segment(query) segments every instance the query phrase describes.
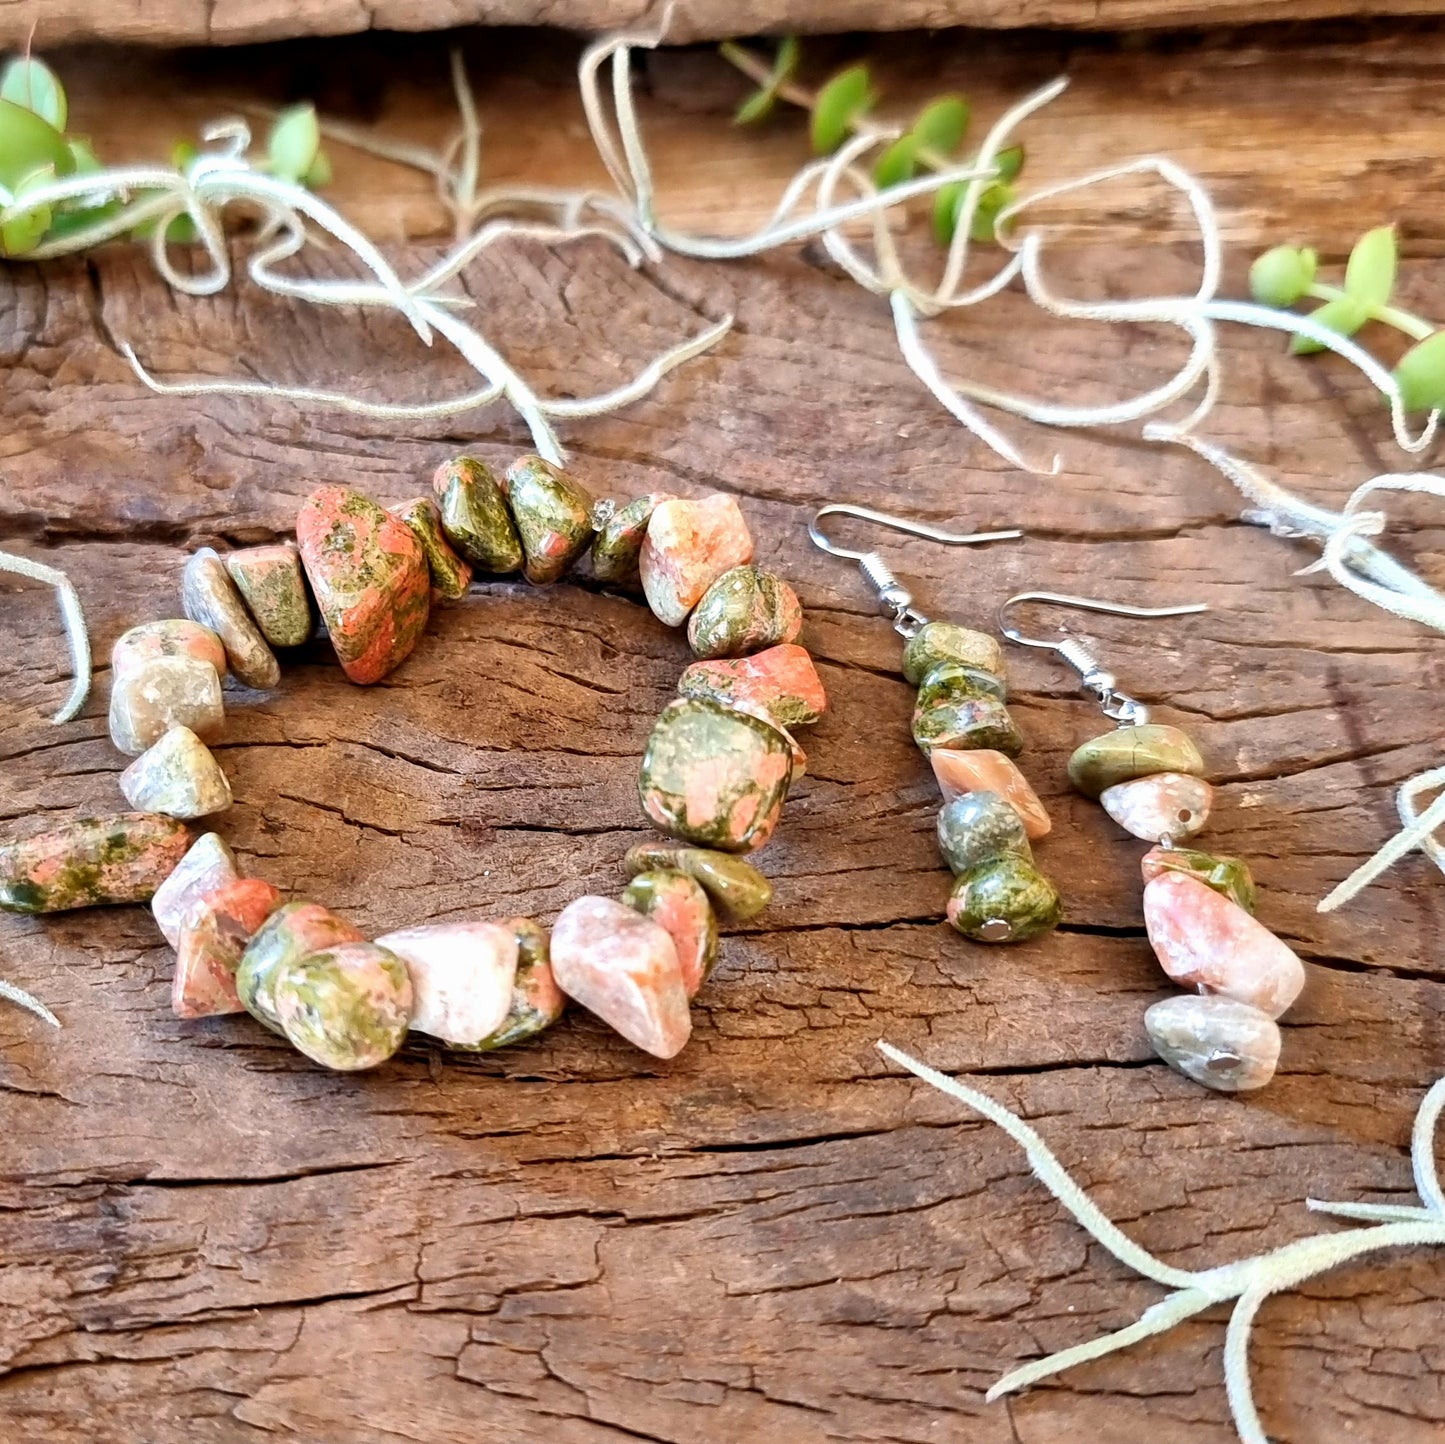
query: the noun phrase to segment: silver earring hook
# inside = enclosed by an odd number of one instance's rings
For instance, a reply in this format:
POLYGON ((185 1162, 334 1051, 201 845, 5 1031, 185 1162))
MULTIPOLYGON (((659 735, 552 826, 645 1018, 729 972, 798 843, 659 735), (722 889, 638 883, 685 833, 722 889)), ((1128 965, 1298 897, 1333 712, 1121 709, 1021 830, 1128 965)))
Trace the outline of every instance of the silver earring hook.
POLYGON ((1044 591, 1032 591, 1015 594, 1000 605, 997 615, 999 629, 1008 640, 1023 646, 1046 649, 1056 652, 1078 672, 1083 686, 1094 694, 1103 712, 1122 726, 1142 725, 1148 721, 1149 711, 1144 704, 1118 689, 1115 676, 1103 668, 1088 647, 1078 639, 1066 636, 1055 639, 1027 637, 1006 620, 1010 607, 1032 602, 1063 606, 1105 614, 1144 619, 1172 617, 1209 611, 1208 605, 1200 603, 1160 607, 1146 607, 1044 591))
POLYGON ((952 532, 917 521, 853 504, 829 504, 820 508, 809 523, 809 535, 815 545, 830 555, 857 562, 865 577, 875 589, 884 608, 891 613, 894 629, 905 638, 912 638, 928 620, 913 607, 911 595, 875 550, 856 550, 838 546, 823 533, 819 524, 828 515, 844 515, 871 522, 903 533, 948 545, 968 545, 1019 538, 1024 534, 1018 529, 966 534, 952 532))

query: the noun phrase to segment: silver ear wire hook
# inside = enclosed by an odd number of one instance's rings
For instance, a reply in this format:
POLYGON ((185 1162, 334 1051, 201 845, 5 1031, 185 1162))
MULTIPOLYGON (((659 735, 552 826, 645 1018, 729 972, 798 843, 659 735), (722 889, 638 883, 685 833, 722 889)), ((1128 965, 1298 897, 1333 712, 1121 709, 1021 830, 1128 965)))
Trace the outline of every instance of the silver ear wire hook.
POLYGON ((912 638, 929 619, 912 607, 912 596, 875 550, 859 551, 838 546, 822 532, 819 523, 828 515, 844 515, 871 522, 903 533, 948 545, 967 545, 1018 538, 1024 534, 1016 529, 967 534, 955 533, 924 523, 852 504, 828 504, 818 509, 809 525, 809 536, 818 547, 833 556, 856 561, 865 577, 877 592, 880 602, 891 615, 894 629, 905 638, 912 638))
POLYGON ((1095 695, 1104 714, 1124 726, 1142 725, 1148 721, 1149 711, 1143 703, 1118 690, 1115 676, 1103 668, 1086 645, 1076 638, 1047 639, 1027 637, 1007 621, 1007 612, 1013 606, 1031 602, 1051 604, 1118 616, 1149 619, 1195 614, 1209 610, 1208 604, 1189 604, 1165 607, 1143 607, 1044 591, 1033 591, 1015 594, 1000 605, 997 615, 999 629, 1008 640, 1023 646, 1055 651, 1079 673, 1083 686, 1095 695))

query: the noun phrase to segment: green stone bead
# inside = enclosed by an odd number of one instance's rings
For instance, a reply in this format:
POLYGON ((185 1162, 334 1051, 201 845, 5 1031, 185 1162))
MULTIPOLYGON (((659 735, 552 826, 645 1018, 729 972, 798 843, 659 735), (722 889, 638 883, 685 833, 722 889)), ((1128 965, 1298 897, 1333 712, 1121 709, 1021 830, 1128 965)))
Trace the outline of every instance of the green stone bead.
POLYGON ((961 933, 978 942, 1018 942, 1053 929, 1063 916, 1059 896, 1051 883, 1028 861, 1018 856, 1003 856, 992 860, 957 878, 946 909, 949 923, 961 933))
POLYGON ((343 1072, 371 1068, 389 1059, 401 1046, 409 1027, 413 997, 411 981, 404 962, 393 953, 373 942, 357 941, 306 956, 285 965, 275 979, 274 1004, 283 1035, 303 1054, 326 1067, 343 1072))
POLYGON ((1001 677, 982 668, 963 663, 946 662, 937 664, 928 670, 919 686, 917 706, 926 707, 938 702, 953 702, 985 697, 990 697, 1003 704, 1007 699, 1006 685, 1001 677))
POLYGON ((589 492, 565 472, 537 456, 524 456, 508 467, 504 487, 525 556, 524 574, 530 583, 543 584, 559 580, 586 549, 594 536, 591 519, 595 501, 589 492))
POLYGON ((1032 862, 1032 850, 1021 819, 1013 807, 995 792, 973 790, 947 803, 938 813, 937 826, 940 849, 953 872, 960 876, 995 858, 1010 855, 1032 862))
POLYGON ((648 742, 641 769, 639 792, 644 812, 659 829, 684 841, 729 852, 746 852, 762 846, 772 835, 794 770, 790 739, 780 730, 757 717, 702 699, 685 698, 672 701, 662 712, 648 742))
POLYGON ((693 997, 710 976, 716 963, 719 945, 717 921, 707 894, 697 881, 679 870, 655 870, 635 875, 619 898, 622 903, 656 922, 666 930, 674 941, 688 996, 693 997))
POLYGON ((251 938, 238 964, 236 975, 237 996, 246 1010, 274 1032, 282 1032, 275 1009, 274 985, 283 967, 316 952, 363 940, 360 932, 345 919, 316 903, 301 901, 280 906, 251 938))
POLYGON ((933 667, 944 662, 954 662, 976 667, 1001 677, 1003 670, 1001 646, 992 636, 947 621, 935 621, 924 624, 908 642, 904 651, 902 665, 904 676, 911 685, 918 686, 933 667))
POLYGON ((994 697, 984 696, 953 702, 938 702, 928 706, 918 705, 913 714, 913 736, 918 746, 927 754, 935 748, 966 750, 986 749, 1000 752, 1009 757, 1017 757, 1023 750, 1023 739, 1005 706, 994 697))
POLYGON ((659 870, 680 871, 698 882, 716 905, 736 921, 749 921, 767 908, 773 896, 773 885, 760 871, 741 858, 724 853, 705 849, 679 847, 662 843, 643 843, 630 848, 624 859, 624 866, 630 875, 659 870))
POLYGON ((1118 728, 1084 743, 1072 754, 1068 766, 1069 777, 1077 789, 1086 795, 1096 798, 1109 787, 1140 777, 1169 772, 1200 776, 1204 773, 1204 763, 1198 748, 1188 735, 1176 727, 1157 723, 1118 728))
POLYGON ((471 565, 454 551, 446 535, 437 503, 429 497, 419 497, 390 508, 411 530, 421 545, 426 560, 432 588, 437 595, 448 600, 457 600, 466 595, 471 584, 473 574, 471 565))
POLYGON ((597 519, 602 520, 592 543, 590 558, 593 576, 599 583, 630 589, 640 589, 639 560, 649 521, 657 505, 670 498, 664 493, 648 493, 612 510, 603 521, 600 507, 597 519))
POLYGON ((450 543, 462 556, 486 572, 497 574, 513 573, 523 566, 523 547, 499 482, 489 467, 474 458, 463 456, 442 464, 433 477, 433 486, 440 500, 442 526, 450 543))
POLYGON ((521 917, 504 920, 513 930, 518 942, 518 961, 511 1005, 507 1016, 500 1027, 477 1045, 477 1051, 489 1051, 523 1041, 540 1033, 557 1021, 565 1010, 566 999, 557 986, 551 970, 548 933, 532 919, 521 917))
POLYGON ((1145 854, 1141 864, 1145 883, 1164 872, 1180 872, 1194 877, 1250 913, 1254 912, 1256 904, 1256 889, 1250 869, 1242 859, 1192 849, 1155 847, 1145 854))
POLYGON ((783 578, 765 569, 743 564, 720 575, 700 598, 688 622, 688 641, 696 657, 707 659, 738 657, 795 640, 802 630, 802 609, 795 592, 783 578))

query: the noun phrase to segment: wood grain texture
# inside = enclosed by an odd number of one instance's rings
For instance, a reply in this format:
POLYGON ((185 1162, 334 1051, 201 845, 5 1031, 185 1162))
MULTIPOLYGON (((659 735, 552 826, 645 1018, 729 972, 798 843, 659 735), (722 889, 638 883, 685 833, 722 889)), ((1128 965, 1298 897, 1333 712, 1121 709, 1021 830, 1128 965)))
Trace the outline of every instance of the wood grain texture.
MULTIPOLYGON (((1341 914, 1321 918, 1314 901, 1393 830, 1393 785, 1438 758, 1445 645, 1296 570, 1312 553, 1238 522, 1239 497, 1200 462, 1120 435, 1027 437, 1065 460, 1050 481, 1003 469, 927 399, 897 357, 885 310, 809 249, 763 262, 631 272, 592 243, 493 250, 466 278, 507 354, 545 391, 597 390, 677 336, 734 311, 733 336, 627 412, 565 428, 576 470, 599 493, 732 491, 743 501, 764 559, 796 582, 833 709, 807 739, 811 765, 762 861, 777 901, 757 924, 730 932, 686 1053, 662 1065, 580 1016, 526 1047, 474 1059, 414 1047, 375 1075, 325 1076, 245 1017, 184 1025, 168 1015, 169 954, 142 908, 0 921, 2 972, 56 1006, 62 1033, 11 1010, 0 1017, 5 1144, 0 1158, 0 1437, 36 1444, 236 1444, 265 1440, 455 1444, 884 1444, 1223 1443, 1231 1438, 1213 1316, 1001 1406, 981 1394, 1012 1363, 1125 1323, 1158 1294, 1084 1241, 1005 1138, 888 1070, 871 1045, 879 1035, 982 1084, 1032 1119, 1106 1210, 1158 1254, 1189 1267, 1217 1263, 1313 1230, 1304 1196, 1403 1198, 1410 1190, 1406 1140, 1419 1092, 1445 1065, 1441 881, 1415 858, 1341 914), (1099 620, 1092 632, 1123 681, 1201 741, 1221 796, 1208 840, 1256 867, 1264 917, 1310 963, 1276 1083, 1248 1100, 1206 1095, 1152 1059, 1139 1022, 1167 989, 1141 934, 1136 844, 1066 785, 1065 758, 1101 721, 1047 657, 1010 657, 1027 770, 1057 822, 1039 857, 1065 893, 1070 919, 1056 936, 1008 950, 970 946, 939 922, 948 883, 931 836, 937 795, 909 736, 897 644, 853 571, 807 546, 811 509, 847 498, 966 526, 1023 525, 1026 541, 970 554, 900 543, 886 549, 929 613, 986 624, 999 598, 1031 584, 1212 605, 1208 615, 1147 630, 1099 620)), ((421 651, 381 687, 353 689, 320 650, 292 668, 274 697, 233 692, 223 758, 239 799, 222 824, 247 866, 282 887, 329 901, 372 933, 425 918, 494 912, 552 914, 580 891, 617 889, 621 854, 644 835, 633 793, 639 750, 688 655, 636 603, 584 590, 499 584, 438 611, 421 651)), ((100 652, 130 623, 173 612, 187 552, 284 536, 310 487, 343 480, 395 502, 462 445, 505 463, 526 439, 501 411, 405 428, 248 401, 158 399, 139 388, 116 350, 127 339, 166 375, 253 373, 386 395, 440 396, 464 375, 390 319, 322 314, 241 288, 204 301, 171 298, 140 256, 118 249, 91 260, 0 273, 0 543, 67 567, 82 589, 100 652)), ((1221 136, 1295 130, 1308 71, 1350 74, 1346 53, 1082 52, 1069 122, 1030 136, 1038 176, 1077 162, 1082 116, 1162 137, 1167 97, 1233 72, 1235 81, 1170 112, 1174 147, 1215 181, 1236 234, 1293 221, 1334 252, 1398 194, 1426 252, 1440 159, 1424 151, 1434 52, 1417 38, 1381 40, 1358 140, 1285 185, 1264 152, 1223 151, 1221 136), (1369 167, 1381 146, 1417 156, 1407 187, 1369 167)), ((1257 1328, 1258 1399, 1275 1440, 1434 1444, 1445 1427, 1439 1259, 1404 1255, 1270 1302, 1257 1328)), ((50 594, 7 580, 0 588, 0 813, 6 834, 116 802, 103 673, 84 718, 60 730, 45 722, 67 686, 50 594)), ((1341 366, 1288 359, 1272 337, 1229 335, 1230 381, 1209 430, 1316 497, 1336 499, 1391 460, 1377 399, 1341 366)), ((1161 376, 1181 349, 1170 335, 1055 327, 1012 293, 946 327, 944 364, 1052 394, 1096 397, 1161 376)), ((1193 260, 1162 226, 1158 245, 1108 250, 1087 235, 1058 259, 1059 285, 1121 293, 1185 286, 1193 260)), ((657 68, 653 113, 679 162, 685 138, 719 133, 729 97, 657 68)), ((347 205, 415 234, 435 228, 436 211, 383 199, 375 170, 340 167, 347 205)), ((699 168, 678 211, 713 220, 741 170, 699 168)), ((563 104, 566 63, 513 76, 534 109, 563 104)), ((1404 550, 1438 577, 1445 537, 1424 508, 1404 550)), ((797 144, 785 133, 765 141, 748 210, 797 144)), ((1405 284, 1428 305, 1439 264, 1417 260, 1405 284)), ((489 158, 519 154, 499 104, 489 158)), ((1046 61, 1022 49, 999 69, 1000 86, 1046 61)), ((418 131, 446 130, 437 106, 410 116, 418 131)), ((412 238, 397 258, 420 267, 435 250, 412 238)), ((109 71, 116 99, 143 69, 109 71)))
MULTIPOLYGON (((592 33, 655 25, 659 7, 654 0, 149 0, 133 5, 98 5, 86 0, 9 0, 0 10, 0 44, 22 46, 33 30, 41 46, 91 40, 160 46, 231 45, 310 36, 339 36, 371 31, 434 31, 462 25, 541 26, 592 33)), ((674 0, 667 38, 671 44, 755 34, 830 33, 964 27, 1010 30, 1041 27, 1107 31, 1359 18, 1439 15, 1443 0, 674 0)))

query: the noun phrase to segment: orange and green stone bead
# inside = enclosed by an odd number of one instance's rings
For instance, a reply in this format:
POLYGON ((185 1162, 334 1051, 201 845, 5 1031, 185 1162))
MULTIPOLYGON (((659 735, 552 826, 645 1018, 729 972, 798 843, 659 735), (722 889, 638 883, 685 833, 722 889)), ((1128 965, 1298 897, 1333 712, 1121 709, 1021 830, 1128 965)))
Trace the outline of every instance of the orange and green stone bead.
POLYGON ((746 852, 762 846, 771 836, 787 794, 793 767, 790 739, 763 720, 704 699, 685 698, 673 701, 662 712, 647 745, 642 764, 639 791, 644 812, 662 831, 683 841, 727 852, 746 852))
POLYGON ((0 909, 21 913, 46 913, 102 905, 119 905, 149 901, 189 851, 192 837, 182 821, 152 813, 129 812, 77 820, 0 849, 0 909))
POLYGON ((999 752, 1008 757, 1017 757, 1023 750, 1023 739, 1005 706, 993 696, 977 696, 954 701, 942 700, 925 705, 921 699, 914 712, 912 725, 915 742, 928 755, 934 748, 953 749, 985 749, 999 752))
POLYGON ((902 669, 906 679, 912 686, 919 686, 932 668, 942 663, 958 663, 978 668, 998 676, 1003 672, 1001 647, 993 636, 946 621, 932 621, 924 624, 908 642, 903 652, 902 669))
POLYGON ((297 535, 305 569, 340 663, 351 681, 366 685, 380 680, 410 655, 425 629, 430 607, 430 574, 421 544, 410 526, 361 493, 339 484, 318 488, 303 503, 297 522, 297 535))
POLYGON ((762 913, 771 902, 774 886, 761 872, 743 859, 726 853, 700 848, 680 847, 672 844, 649 842, 636 845, 625 854, 624 866, 630 875, 662 870, 674 870, 686 874, 701 885, 716 906, 736 921, 748 921, 762 913))
POLYGON ((494 1050, 526 1040, 544 1031, 560 1018, 566 1007, 566 997, 557 986, 551 967, 548 933, 532 919, 519 917, 500 920, 513 930, 518 944, 518 962, 511 1003, 507 1016, 497 1030, 476 1045, 479 1050, 494 1050))
POLYGON ((688 620, 688 641, 695 656, 706 659, 738 657, 780 644, 794 642, 802 630, 802 608, 791 586, 775 573, 750 565, 741 565, 724 572, 705 590, 688 620))
POLYGON ((1071 756, 1068 766, 1069 776, 1077 790, 1095 799, 1108 788, 1133 779, 1161 773, 1177 773, 1201 777, 1205 769, 1202 756, 1193 740, 1179 728, 1158 724, 1144 724, 1119 728, 1083 743, 1071 756))
POLYGON ((444 600, 457 600, 466 595, 473 579, 472 566, 453 550, 443 529, 441 514, 437 505, 430 497, 419 497, 390 508, 414 533, 424 552, 433 591, 444 600))
POLYGON ((1017 942, 1056 928, 1063 914, 1060 899, 1052 884, 1025 857, 1003 854, 958 877, 947 904, 947 920, 957 931, 978 942, 1017 942))
POLYGON ((355 1071, 376 1066, 391 1057, 404 1042, 411 1018, 413 990, 405 964, 393 953, 373 942, 355 941, 285 963, 279 968, 274 985, 274 1009, 281 1032, 303 1054, 324 1066, 339 1071, 355 1071))
POLYGON ((659 504, 671 498, 665 493, 648 493, 612 510, 601 523, 592 542, 590 557, 592 574, 599 583, 628 589, 640 589, 640 556, 652 513, 659 504))
POLYGON ((627 906, 658 923, 673 938, 688 998, 694 997, 711 973, 716 961, 719 944, 717 922, 707 895, 701 885, 681 871, 658 870, 637 874, 623 892, 620 900, 627 906))
POLYGON ((524 574, 529 583, 544 584, 560 579, 590 544, 593 536, 592 515, 594 500, 590 493, 570 475, 536 455, 521 457, 508 468, 503 486, 525 557, 524 574))
POLYGON ((1250 913, 1254 913, 1256 902, 1256 889, 1249 866, 1241 859, 1180 847, 1154 847, 1141 859, 1141 868, 1145 884, 1165 872, 1182 873, 1193 877, 1250 913))
POLYGON ((226 554, 224 561, 228 573, 267 643, 273 647, 289 648, 303 645, 314 632, 315 620, 297 549, 289 543, 248 548, 226 554))
POLYGON ((439 502, 442 528, 448 541, 461 556, 481 570, 493 574, 509 574, 522 569, 524 559, 522 545, 501 485, 490 468, 475 458, 462 456, 442 464, 433 475, 433 487, 439 502))
POLYGON ((275 910, 249 942, 236 969, 236 987, 239 1000, 248 1012, 274 1031, 281 1032, 276 1013, 274 991, 279 971, 287 964, 346 943, 362 941, 363 935, 351 923, 328 909, 314 902, 296 901, 275 910))

